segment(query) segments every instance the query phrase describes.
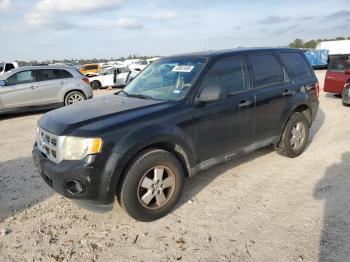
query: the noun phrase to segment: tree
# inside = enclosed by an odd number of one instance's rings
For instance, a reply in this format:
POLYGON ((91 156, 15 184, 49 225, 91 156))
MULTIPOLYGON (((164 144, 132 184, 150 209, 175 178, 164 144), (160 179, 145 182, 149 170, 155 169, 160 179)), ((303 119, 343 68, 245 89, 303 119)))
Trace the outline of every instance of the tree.
POLYGON ((336 40, 346 40, 345 37, 336 37, 335 41, 336 40))
POLYGON ((295 38, 293 42, 289 44, 289 47, 296 48, 302 48, 304 43, 302 39, 295 38))
POLYGON ((314 40, 310 40, 312 41, 305 42, 303 45, 304 48, 313 49, 315 49, 317 45, 317 42, 314 40))

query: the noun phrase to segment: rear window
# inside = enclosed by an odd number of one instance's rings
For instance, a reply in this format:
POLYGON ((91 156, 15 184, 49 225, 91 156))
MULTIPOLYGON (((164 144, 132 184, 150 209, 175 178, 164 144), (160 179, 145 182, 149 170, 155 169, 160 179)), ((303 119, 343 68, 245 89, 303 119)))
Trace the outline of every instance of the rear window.
POLYGON ((305 59, 301 54, 294 52, 289 52, 287 53, 282 53, 281 52, 280 57, 287 70, 288 74, 291 78, 307 78, 312 77, 312 74, 310 69, 305 59))
POLYGON ((96 65, 87 65, 89 66, 85 66, 84 65, 83 70, 93 70, 98 69, 98 66, 96 65))
POLYGON ((276 58, 272 55, 268 54, 264 54, 260 55, 252 55, 250 58, 252 64, 254 77, 254 87, 260 87, 274 84, 279 83, 284 81, 284 75, 283 70, 280 64, 276 58))

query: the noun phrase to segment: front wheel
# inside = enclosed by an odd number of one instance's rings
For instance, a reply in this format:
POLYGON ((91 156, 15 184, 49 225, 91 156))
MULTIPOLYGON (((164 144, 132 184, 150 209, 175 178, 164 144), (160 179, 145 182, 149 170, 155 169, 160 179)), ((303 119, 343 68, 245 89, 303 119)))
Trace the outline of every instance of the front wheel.
POLYGON ((101 82, 100 82, 96 80, 95 80, 91 82, 91 86, 93 90, 97 90, 101 88, 102 87, 101 82))
POLYGON ((299 156, 304 150, 308 142, 309 136, 309 123, 304 114, 299 112, 296 112, 291 116, 286 125, 283 132, 281 139, 278 144, 275 145, 275 150, 280 154, 292 158, 299 156))
POLYGON ((156 220, 164 216, 170 212, 179 199, 183 188, 184 174, 182 166, 176 157, 171 153, 167 151, 158 149, 151 149, 145 151, 137 156, 128 169, 122 182, 119 191, 118 198, 121 205, 131 217, 137 220, 146 222, 156 220))
POLYGON ((65 97, 65 98, 64 102, 65 106, 73 104, 86 100, 86 97, 82 92, 78 91, 71 91, 73 92, 69 92, 65 97))

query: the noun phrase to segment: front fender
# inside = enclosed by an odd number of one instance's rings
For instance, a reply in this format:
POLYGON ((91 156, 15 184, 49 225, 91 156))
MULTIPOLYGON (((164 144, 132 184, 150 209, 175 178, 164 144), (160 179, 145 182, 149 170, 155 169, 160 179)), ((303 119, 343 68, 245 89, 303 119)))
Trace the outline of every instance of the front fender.
POLYGON ((134 156, 137 152, 154 144, 163 143, 172 145, 174 150, 182 156, 186 162, 186 164, 189 168, 194 166, 196 161, 195 156, 195 150, 194 143, 190 136, 186 132, 180 128, 176 126, 164 124, 153 124, 134 131, 126 135, 116 144, 112 150, 117 153, 123 155, 130 157, 134 156))

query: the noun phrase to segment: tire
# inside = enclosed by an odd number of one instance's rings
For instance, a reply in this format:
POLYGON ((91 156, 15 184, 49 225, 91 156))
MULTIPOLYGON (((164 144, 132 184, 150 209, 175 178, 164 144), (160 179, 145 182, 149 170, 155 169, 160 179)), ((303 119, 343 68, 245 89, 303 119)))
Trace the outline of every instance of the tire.
POLYGON ((72 91, 68 93, 67 93, 64 100, 64 105, 66 106, 80 102, 86 100, 86 97, 82 92, 78 91, 72 91))
POLYGON ((281 139, 275 146, 275 150, 281 155, 292 158, 294 158, 298 156, 304 151, 309 139, 309 123, 307 119, 304 114, 299 112, 295 112, 290 118, 287 123, 283 131, 281 139))
POLYGON ((91 85, 92 89, 95 90, 100 89, 102 87, 101 82, 100 82, 96 80, 95 80, 93 81, 92 81, 90 85, 91 85))
POLYGON ((150 149, 142 152, 136 156, 129 166, 121 183, 119 188, 117 197, 119 202, 128 215, 136 220, 146 222, 157 220, 168 214, 180 198, 182 192, 184 180, 184 173, 182 165, 176 157, 171 153, 167 151, 159 149, 150 149), (162 177, 158 183, 155 181, 162 177))

